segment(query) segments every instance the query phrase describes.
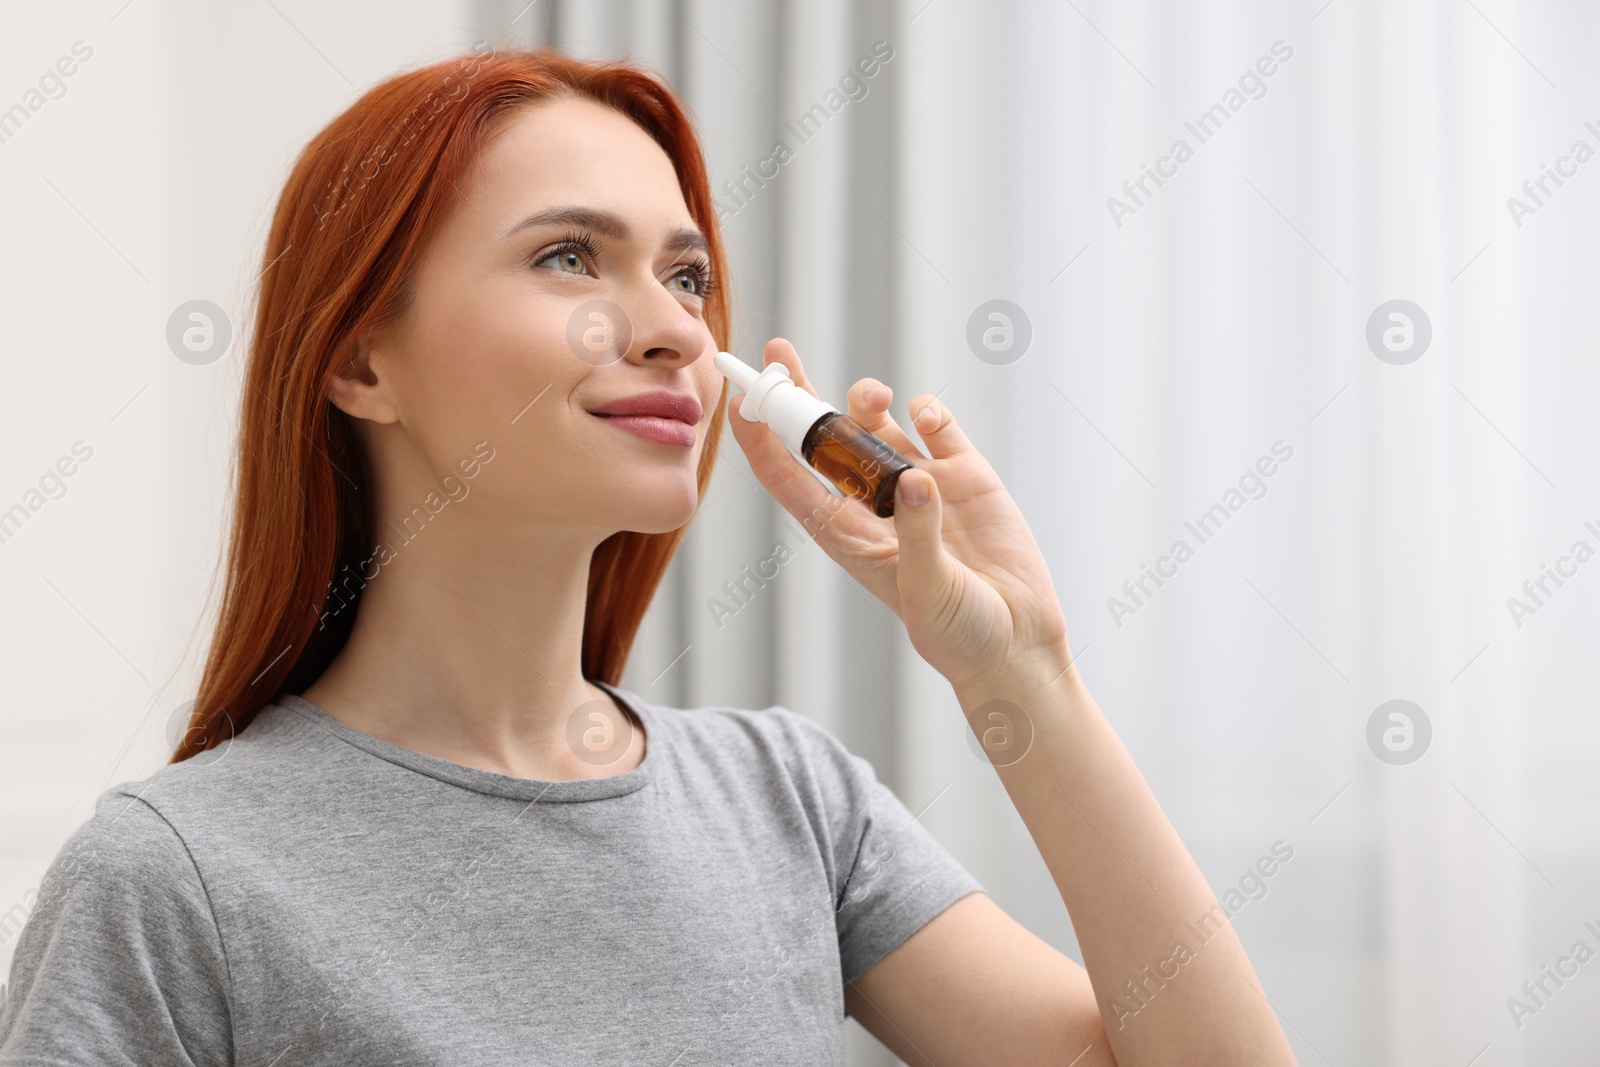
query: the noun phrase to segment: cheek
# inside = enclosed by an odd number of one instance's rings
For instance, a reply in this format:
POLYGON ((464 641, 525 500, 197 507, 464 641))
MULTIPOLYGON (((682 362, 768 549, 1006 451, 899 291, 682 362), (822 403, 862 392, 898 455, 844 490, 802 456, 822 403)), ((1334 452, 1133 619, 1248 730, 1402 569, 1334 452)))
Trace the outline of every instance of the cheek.
POLYGON ((511 439, 552 421, 546 414, 564 402, 588 368, 569 351, 566 341, 567 302, 525 299, 519 303, 511 300, 484 300, 436 322, 419 355, 414 393, 428 423, 449 441, 511 439))
MULTIPOLYGON (((697 386, 707 417, 703 425, 708 430, 716 417, 716 410, 725 393, 731 396, 726 379, 715 367, 713 360, 716 350, 714 343, 708 338, 705 353, 696 363, 696 369, 702 376, 697 386)), ((726 407, 722 417, 726 418, 726 407)))

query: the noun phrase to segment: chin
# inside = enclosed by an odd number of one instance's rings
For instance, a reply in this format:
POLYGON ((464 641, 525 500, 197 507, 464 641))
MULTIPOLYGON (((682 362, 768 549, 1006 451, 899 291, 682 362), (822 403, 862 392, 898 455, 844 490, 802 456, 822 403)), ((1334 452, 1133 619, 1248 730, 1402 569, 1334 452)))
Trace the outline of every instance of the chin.
POLYGON ((690 522, 694 516, 698 499, 691 481, 688 495, 663 493, 659 485, 636 500, 633 506, 622 509, 622 513, 615 516, 613 524, 619 529, 648 534, 667 533, 678 529, 690 522))

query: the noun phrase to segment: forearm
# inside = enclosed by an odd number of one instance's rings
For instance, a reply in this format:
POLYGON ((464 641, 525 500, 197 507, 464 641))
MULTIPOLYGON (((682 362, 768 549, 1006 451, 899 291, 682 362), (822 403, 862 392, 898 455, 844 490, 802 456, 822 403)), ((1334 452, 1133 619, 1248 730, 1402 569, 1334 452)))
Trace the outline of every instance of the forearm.
POLYGON ((988 729, 1016 729, 1017 748, 991 752, 999 776, 1039 849, 1069 911, 1114 1052, 1122 1067, 1152 1064, 1293 1064, 1293 1054, 1222 907, 1062 649, 1060 653, 994 676, 955 685, 956 697, 980 739, 988 729), (1032 732, 1024 754, 1017 756, 1026 731, 1032 732))

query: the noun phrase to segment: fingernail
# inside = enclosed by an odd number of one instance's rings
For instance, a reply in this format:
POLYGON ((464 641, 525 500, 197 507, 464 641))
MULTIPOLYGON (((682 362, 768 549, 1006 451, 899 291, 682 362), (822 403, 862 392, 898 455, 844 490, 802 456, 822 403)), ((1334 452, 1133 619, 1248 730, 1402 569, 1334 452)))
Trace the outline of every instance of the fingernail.
POLYGON ((902 476, 900 484, 903 502, 912 507, 919 507, 925 505, 929 498, 929 492, 927 484, 921 478, 914 478, 907 482, 902 476))

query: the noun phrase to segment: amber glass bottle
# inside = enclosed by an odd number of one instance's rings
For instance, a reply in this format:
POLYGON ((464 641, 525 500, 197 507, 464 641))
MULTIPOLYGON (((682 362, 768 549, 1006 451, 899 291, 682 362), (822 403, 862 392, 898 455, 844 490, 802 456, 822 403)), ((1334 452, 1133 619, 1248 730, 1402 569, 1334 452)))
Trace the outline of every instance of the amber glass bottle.
POLYGON ((843 413, 795 384, 783 363, 769 363, 760 373, 725 352, 718 352, 713 361, 731 383, 746 393, 738 411, 745 420, 765 422, 789 449, 850 498, 858 500, 881 518, 894 515, 894 486, 903 471, 913 466, 912 462, 843 413))
POLYGON ((893 515, 895 485, 901 473, 914 465, 885 442, 842 413, 835 412, 819 419, 806 434, 801 451, 807 461, 848 496, 859 500, 882 518, 893 515))

